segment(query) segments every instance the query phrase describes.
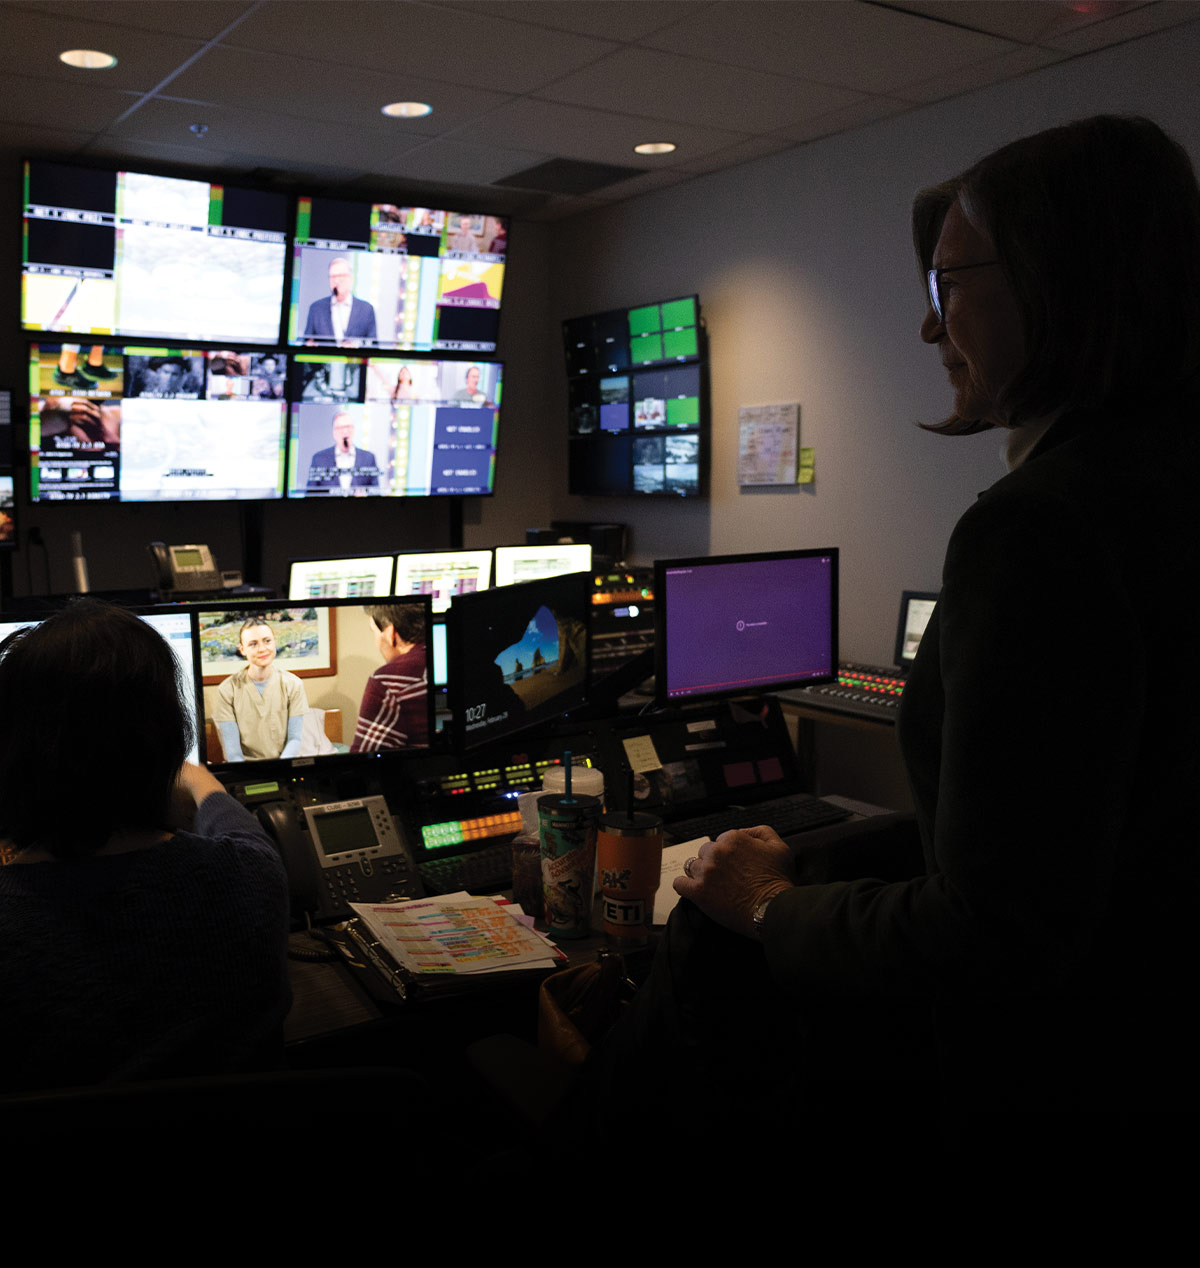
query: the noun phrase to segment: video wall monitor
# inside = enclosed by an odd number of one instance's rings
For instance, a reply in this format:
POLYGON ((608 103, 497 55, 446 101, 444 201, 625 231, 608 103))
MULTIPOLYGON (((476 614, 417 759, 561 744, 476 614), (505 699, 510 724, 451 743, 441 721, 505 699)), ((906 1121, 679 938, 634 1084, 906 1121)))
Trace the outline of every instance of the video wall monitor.
POLYGON ((493 491, 503 373, 503 363, 488 361, 433 361, 338 356, 322 352, 304 352, 293 355, 287 493, 292 498, 364 496, 421 497, 443 495, 489 494, 493 491))
POLYGON ((279 342, 288 226, 288 196, 207 181, 86 167, 36 160, 24 165, 24 227, 22 269, 22 324, 29 331, 96 337, 152 337, 165 340, 273 344, 279 342))
POLYGON ((281 385, 286 368, 285 356, 242 348, 215 350, 164 346, 43 344, 29 346, 31 499, 35 501, 74 500, 170 501, 272 499, 282 496, 286 414, 281 385))
POLYGON ((11 393, 6 389, 0 389, 0 551, 15 548, 16 540, 15 473, 14 469, 15 447, 11 414, 11 393))
POLYGON ((295 560, 289 565, 288 599, 325 598, 363 598, 394 595, 393 580, 393 558, 389 555, 295 560))
POLYGON ((554 719, 586 703, 588 687, 589 627, 592 581, 587 573, 573 573, 454 597, 448 616, 448 657, 449 691, 456 743, 461 751, 488 744, 554 719))
POLYGON ((395 557, 395 594, 427 594, 431 596, 434 614, 446 613, 454 596, 488 589, 491 580, 492 552, 488 550, 474 550, 401 553, 395 557))
POLYGON ((708 404, 706 347, 702 339, 698 299, 691 296, 564 322, 568 380, 569 491, 576 494, 691 497, 703 495, 706 483, 708 404))
POLYGON ((496 344, 507 251, 509 219, 485 214, 305 196, 298 199, 288 331, 289 342, 298 345, 413 351, 493 352, 496 344))
MULTIPOLYGON (((196 740, 189 753, 188 760, 194 763, 200 762, 199 735, 197 721, 192 628, 189 612, 180 608, 135 610, 135 614, 157 631, 167 643, 175 657, 180 673, 183 696, 196 740)), ((0 619, 0 643, 17 630, 39 624, 41 619, 9 621, 0 619)))
POLYGON ((935 607, 939 596, 937 592, 902 591, 895 650, 895 664, 907 672, 914 663, 921 639, 935 607))
POLYGON ((784 687, 836 681, 838 662, 838 550, 824 549, 655 561, 656 677, 658 701, 665 703, 777 690, 784 687))
POLYGON ((495 586, 505 586, 541 578, 577 572, 591 573, 592 567, 592 548, 590 544, 562 543, 551 545, 497 546, 494 551, 495 563, 495 586))
POLYGON ((201 689, 204 761, 219 768, 277 761, 335 758, 428 750, 433 729, 433 690, 428 666, 432 616, 428 598, 382 596, 371 602, 352 599, 206 604, 189 608, 195 642, 196 680, 201 689))

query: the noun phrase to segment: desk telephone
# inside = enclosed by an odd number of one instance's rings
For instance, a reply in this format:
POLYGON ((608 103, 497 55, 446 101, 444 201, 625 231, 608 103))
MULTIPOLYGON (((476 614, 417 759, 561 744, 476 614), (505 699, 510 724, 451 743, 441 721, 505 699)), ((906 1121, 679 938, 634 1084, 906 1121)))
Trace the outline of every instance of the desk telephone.
POLYGON ((293 914, 309 913, 316 922, 340 920, 352 915, 349 902, 373 903, 425 896, 413 857, 381 795, 314 806, 301 806, 294 798, 268 801, 256 807, 257 818, 279 846, 289 878, 293 914))

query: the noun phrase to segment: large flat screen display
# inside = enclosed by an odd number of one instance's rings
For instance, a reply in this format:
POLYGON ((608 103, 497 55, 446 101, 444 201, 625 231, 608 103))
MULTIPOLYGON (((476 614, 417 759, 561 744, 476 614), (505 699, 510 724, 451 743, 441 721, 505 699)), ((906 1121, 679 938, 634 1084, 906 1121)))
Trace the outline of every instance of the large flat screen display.
POLYGON ((320 352, 295 353, 294 359, 287 489, 290 498, 488 494, 493 491, 503 365, 486 361, 426 361, 338 356, 320 352))
POLYGON ((286 357, 237 347, 221 350, 160 346, 93 344, 33 344, 29 350, 30 408, 30 496, 33 501, 77 500, 176 501, 270 499, 282 496, 286 413, 283 392, 286 357))
POLYGON ((80 167, 55 162, 28 161, 24 169, 24 225, 22 267, 22 323, 27 330, 85 336, 131 336, 276 345, 280 337, 288 216, 287 195, 189 179, 80 167))
POLYGON ((508 220, 497 216, 382 203, 355 202, 318 197, 298 199, 288 337, 291 344, 410 351, 495 351, 507 250, 508 220))
POLYGON ((7 390, 0 389, 0 550, 15 548, 16 539, 15 510, 14 442, 11 415, 11 393, 7 390))
POLYGON ((662 703, 774 690, 789 685, 834 681, 837 674, 838 550, 828 549, 659 561, 655 562, 656 644, 656 688, 662 703))

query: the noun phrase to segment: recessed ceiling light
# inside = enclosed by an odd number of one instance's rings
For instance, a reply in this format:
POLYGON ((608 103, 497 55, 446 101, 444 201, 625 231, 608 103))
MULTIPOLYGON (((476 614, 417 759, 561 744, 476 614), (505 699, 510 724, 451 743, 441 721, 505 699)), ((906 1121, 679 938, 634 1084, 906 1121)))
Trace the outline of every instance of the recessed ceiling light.
POLYGON ((655 142, 651 143, 643 143, 635 146, 634 151, 639 154, 648 155, 652 155, 663 154, 673 152, 676 148, 675 143, 665 142, 655 142))
POLYGON ((85 69, 104 69, 114 67, 117 63, 117 58, 110 54, 96 50, 80 49, 74 49, 59 53, 59 60, 73 67, 85 69))
POLYGON ((381 108, 381 112, 389 117, 412 118, 425 116, 432 113, 433 107, 427 103, 412 101, 404 101, 388 104, 381 108))

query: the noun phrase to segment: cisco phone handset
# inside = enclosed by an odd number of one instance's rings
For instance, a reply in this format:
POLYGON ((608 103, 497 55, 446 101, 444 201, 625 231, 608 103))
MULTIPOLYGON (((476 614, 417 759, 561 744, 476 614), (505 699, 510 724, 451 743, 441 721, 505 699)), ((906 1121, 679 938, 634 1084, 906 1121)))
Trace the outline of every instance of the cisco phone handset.
POLYGON ((197 592, 222 591, 223 580, 209 547, 202 544, 170 545, 155 541, 150 543, 148 548, 154 568, 157 587, 160 591, 180 591, 197 592))
POLYGON ((412 855, 382 796, 373 796, 304 808, 291 799, 267 802, 256 809, 259 820, 278 844, 288 873, 294 914, 308 913, 317 922, 343 919, 351 915, 350 902, 378 903, 425 896, 412 855))

